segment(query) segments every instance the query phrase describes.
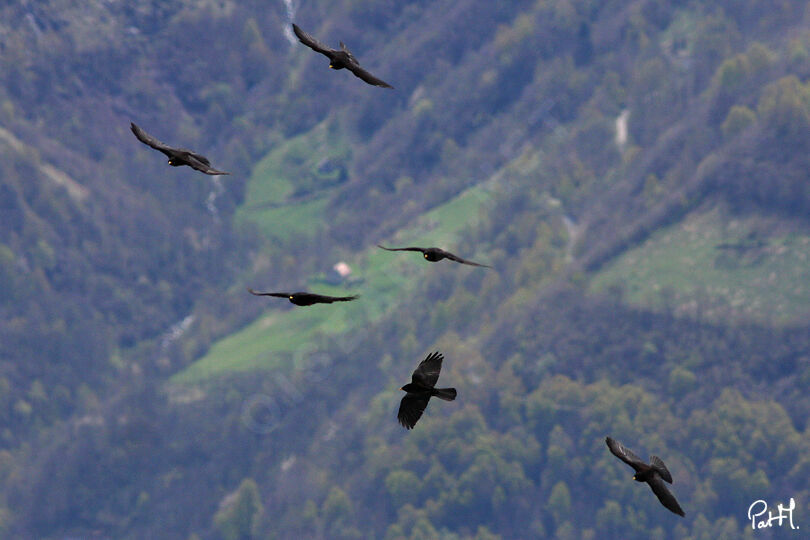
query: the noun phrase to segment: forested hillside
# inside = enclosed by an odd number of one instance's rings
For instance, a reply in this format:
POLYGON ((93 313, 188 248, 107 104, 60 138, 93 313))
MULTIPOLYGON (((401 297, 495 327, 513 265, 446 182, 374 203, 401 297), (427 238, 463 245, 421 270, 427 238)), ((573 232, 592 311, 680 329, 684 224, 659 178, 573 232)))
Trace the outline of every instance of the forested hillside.
POLYGON ((747 508, 759 498, 775 506, 796 499, 795 524, 810 527, 810 221, 810 12, 803 1, 701 0, 574 1, 570 0, 375 0, 74 2, 47 0, 0 6, 0 531, 8 538, 663 538, 770 538, 800 531, 751 529, 747 508), (457 401, 432 403, 412 432, 395 421, 403 386, 420 360, 436 349, 446 356, 440 384, 458 388, 457 401), (643 456, 658 454, 668 463, 685 519, 668 512, 604 446, 608 434, 643 456), (198 150, 233 175, 216 179, 166 164, 164 156, 140 144, 128 130, 131 120, 167 143, 198 150), (288 29, 292 20, 330 46, 345 42, 364 66, 396 89, 368 86, 299 43, 288 29), (362 295, 356 302, 300 308, 279 299, 252 297, 245 288, 362 295), (375 246, 437 245, 495 269, 426 262, 418 254, 384 252, 375 246), (342 260, 352 272, 341 279, 332 268, 342 260))

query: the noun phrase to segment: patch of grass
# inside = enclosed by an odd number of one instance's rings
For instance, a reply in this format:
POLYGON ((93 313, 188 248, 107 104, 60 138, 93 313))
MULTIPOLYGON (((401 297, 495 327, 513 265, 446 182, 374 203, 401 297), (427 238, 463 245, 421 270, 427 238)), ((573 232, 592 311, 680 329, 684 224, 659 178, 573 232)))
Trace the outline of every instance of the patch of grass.
POLYGON ((250 221, 257 225, 263 236, 272 240, 283 240, 292 236, 299 237, 313 236, 322 225, 324 212, 328 203, 328 196, 324 195, 318 198, 295 204, 289 204, 279 207, 262 209, 251 212, 250 221))
MULTIPOLYGON (((391 241, 408 243, 410 245, 419 245, 423 247, 436 246, 453 251, 453 245, 462 229, 476 223, 483 212, 486 210, 490 195, 483 187, 475 186, 461 193, 456 197, 445 203, 430 210, 421 216, 411 225, 397 232, 391 241)), ((473 253, 466 256, 472 257, 473 253)))
POLYGON ((286 141, 273 150, 257 164, 248 182, 244 204, 236 211, 235 219, 237 224, 247 221, 257 224, 260 231, 270 239, 275 240, 292 233, 303 236, 312 236, 322 222, 322 216, 332 189, 346 178, 346 169, 351 158, 350 145, 335 122, 326 120, 308 132, 286 141))
POLYGON ((655 233, 641 245, 626 252, 594 276, 591 282, 591 290, 603 292, 611 288, 621 290, 625 300, 632 304, 658 309, 665 305, 678 311, 718 319, 730 315, 761 322, 782 324, 810 315, 810 232, 795 224, 760 217, 728 218, 722 210, 715 209, 708 212, 690 215, 682 222, 655 233))

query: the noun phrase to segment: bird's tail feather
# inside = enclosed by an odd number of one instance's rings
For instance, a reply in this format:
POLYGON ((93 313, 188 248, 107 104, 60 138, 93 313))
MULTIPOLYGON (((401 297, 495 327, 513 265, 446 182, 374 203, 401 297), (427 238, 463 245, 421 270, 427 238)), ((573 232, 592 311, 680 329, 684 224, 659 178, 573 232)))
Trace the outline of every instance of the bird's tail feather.
POLYGON ((434 389, 433 395, 443 400, 450 401, 454 401, 457 395, 457 392, 455 388, 446 388, 444 389, 434 389))

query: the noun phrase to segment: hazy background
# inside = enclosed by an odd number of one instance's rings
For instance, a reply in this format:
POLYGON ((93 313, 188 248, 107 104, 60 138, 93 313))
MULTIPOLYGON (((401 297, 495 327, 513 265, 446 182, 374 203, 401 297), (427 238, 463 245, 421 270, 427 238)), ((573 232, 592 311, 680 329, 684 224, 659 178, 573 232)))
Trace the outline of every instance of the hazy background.
POLYGON ((717 539, 799 537, 802 530, 751 530, 746 514, 752 502, 797 503, 794 524, 810 530, 810 83, 810 12, 802 0, 422 0, 145 0, 15 1, 0 6, 0 527, 6 538, 387 538, 717 539), (395 422, 401 387, 426 352, 445 353, 441 385, 459 388, 457 401, 432 403, 414 431, 408 433, 395 422), (643 457, 656 453, 668 463, 686 519, 669 513, 604 446, 609 434, 643 457), (366 68, 397 89, 369 87, 349 73, 327 70, 328 60, 290 39, 289 17, 331 47, 344 40, 366 68), (195 149, 232 174, 217 181, 186 168, 173 168, 129 133, 130 120, 167 143, 195 149), (363 295, 351 304, 294 308, 283 300, 251 297, 245 287, 363 295), (437 245, 497 269, 426 263, 416 254, 382 252, 376 245, 437 245), (343 279, 332 271, 343 260, 353 271, 343 279))

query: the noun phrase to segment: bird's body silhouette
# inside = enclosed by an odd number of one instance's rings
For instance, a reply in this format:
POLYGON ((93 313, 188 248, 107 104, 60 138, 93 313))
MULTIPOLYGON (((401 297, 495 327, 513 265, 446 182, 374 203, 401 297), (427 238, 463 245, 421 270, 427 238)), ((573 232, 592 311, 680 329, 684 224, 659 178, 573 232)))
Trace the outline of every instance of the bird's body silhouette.
POLYGON ((402 398, 397 416, 400 424, 407 429, 412 429, 422 415, 431 397, 437 397, 446 401, 453 401, 457 395, 456 389, 452 388, 439 389, 435 388, 441 370, 443 355, 437 351, 426 357, 412 374, 412 381, 400 389, 408 393, 402 398))
POLYGON ((417 247, 388 248, 378 244, 379 248, 389 251, 405 251, 422 252, 424 259, 430 262, 437 262, 446 259, 463 264, 468 265, 487 268, 493 268, 490 266, 481 264, 464 259, 440 248, 434 247, 425 248, 417 247))
POLYGON ((606 443, 611 453, 633 468, 635 472, 633 479, 638 482, 644 482, 648 484, 663 506, 682 517, 686 515, 674 496, 669 490, 664 482, 672 483, 672 477, 662 460, 656 456, 650 456, 650 464, 645 463, 631 451, 615 440, 610 437, 606 437, 606 443))
POLYGON ((158 150, 167 156, 169 165, 177 167, 185 165, 209 175, 227 175, 231 173, 218 170, 212 167, 209 161, 206 157, 188 150, 169 146, 150 135, 137 125, 131 122, 131 130, 138 140, 154 149, 158 150))
POLYGON ((268 296, 288 299, 293 304, 299 306, 310 306, 316 304, 330 304, 336 302, 343 302, 355 300, 359 295, 343 297, 335 297, 306 292, 259 292, 249 288, 248 291, 252 294, 258 296, 268 296))
POLYGON ((303 30, 295 24, 293 24, 293 30, 295 34, 302 43, 315 51, 320 53, 328 57, 330 61, 329 67, 336 70, 347 69, 359 78, 371 85, 387 88, 392 88, 394 87, 378 78, 362 68, 357 60, 342 41, 340 43, 340 49, 332 49, 324 45, 312 36, 303 30))

